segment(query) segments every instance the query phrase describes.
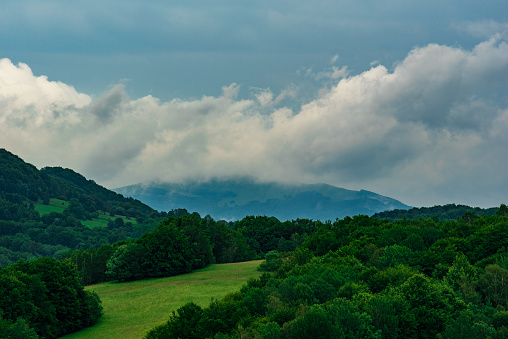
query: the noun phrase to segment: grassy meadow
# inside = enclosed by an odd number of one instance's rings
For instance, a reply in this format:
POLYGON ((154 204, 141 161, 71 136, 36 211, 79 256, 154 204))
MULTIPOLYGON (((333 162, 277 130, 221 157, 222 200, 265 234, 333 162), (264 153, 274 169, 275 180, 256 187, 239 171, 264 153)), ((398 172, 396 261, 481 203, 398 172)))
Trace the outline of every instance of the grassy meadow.
POLYGON ((129 222, 133 224, 137 224, 137 222, 135 218, 128 218, 124 216, 112 216, 104 214, 100 214, 98 218, 95 218, 91 220, 81 220, 81 223, 85 226, 89 227, 90 228, 102 228, 107 227, 109 221, 113 221, 117 218, 119 217, 123 219, 125 223, 129 222))
POLYGON ((211 265, 207 267, 188 274, 166 278, 154 279, 124 283, 106 283, 88 286, 87 290, 95 291, 101 297, 104 313, 98 324, 85 330, 63 337, 67 339, 96 338, 106 339, 111 338, 142 338, 152 328, 167 321, 172 311, 191 301, 203 307, 208 305, 212 298, 220 299, 228 293, 236 291, 251 278, 259 278, 260 272, 256 270, 261 260, 249 262, 211 265))
POLYGON ((66 201, 58 199, 50 199, 50 201, 48 205, 44 205, 43 203, 39 203, 34 205, 35 210, 41 215, 45 215, 54 212, 58 213, 62 213, 69 205, 70 204, 66 201))

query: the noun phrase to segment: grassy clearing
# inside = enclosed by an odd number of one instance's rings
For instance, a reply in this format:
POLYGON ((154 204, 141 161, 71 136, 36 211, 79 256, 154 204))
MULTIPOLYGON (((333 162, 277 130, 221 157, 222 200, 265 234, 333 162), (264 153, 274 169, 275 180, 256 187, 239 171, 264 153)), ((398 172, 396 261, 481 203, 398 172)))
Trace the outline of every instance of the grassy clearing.
POLYGON ((81 221, 82 224, 90 228, 103 228, 107 227, 109 221, 113 221, 117 218, 119 217, 123 219, 125 223, 129 222, 133 224, 133 225, 137 224, 137 222, 135 218, 128 218, 124 216, 117 216, 119 215, 112 216, 104 214, 102 214, 98 216, 100 217, 91 220, 87 220, 81 221))
POLYGON ((50 201, 49 205, 44 205, 42 202, 35 204, 34 209, 41 215, 45 215, 54 212, 58 213, 62 213, 69 205, 70 204, 66 201, 58 199, 50 199, 50 201))
POLYGON ((98 218, 100 219, 84 220, 79 221, 85 226, 92 229, 95 228, 103 228, 107 227, 108 222, 109 221, 104 219, 98 218))
POLYGON ((256 269, 262 261, 251 261, 242 263, 210 265, 206 268, 195 271, 189 274, 172 277, 139 281, 126 283, 107 283, 89 286, 86 290, 93 290, 100 296, 104 310, 104 314, 99 323, 92 327, 65 337, 66 339, 97 338, 105 339, 112 338, 141 338, 152 328, 167 321, 172 311, 188 302, 192 301, 203 307, 208 305, 213 297, 219 299, 228 293, 236 291, 251 278, 257 278, 261 274, 256 269))

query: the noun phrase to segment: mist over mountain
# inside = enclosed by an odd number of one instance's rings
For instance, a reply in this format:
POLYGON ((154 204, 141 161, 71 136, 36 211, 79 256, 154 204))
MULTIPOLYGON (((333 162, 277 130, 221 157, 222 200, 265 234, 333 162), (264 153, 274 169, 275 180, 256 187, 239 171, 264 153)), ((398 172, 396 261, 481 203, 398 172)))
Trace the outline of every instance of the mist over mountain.
POLYGON ((138 184, 116 188, 116 192, 139 200, 157 210, 166 211, 178 208, 185 208, 190 211, 196 211, 203 216, 208 214, 214 219, 237 220, 241 219, 247 215, 259 215, 274 216, 281 220, 288 220, 300 218, 305 218, 321 220, 331 220, 359 214, 371 215, 378 212, 396 209, 406 209, 411 208, 395 199, 364 190, 357 191, 341 188, 326 184, 283 184, 274 182, 266 183, 260 183, 251 178, 244 177, 230 180, 222 180, 216 179, 205 182, 191 182, 174 184, 153 182, 148 184, 138 184))

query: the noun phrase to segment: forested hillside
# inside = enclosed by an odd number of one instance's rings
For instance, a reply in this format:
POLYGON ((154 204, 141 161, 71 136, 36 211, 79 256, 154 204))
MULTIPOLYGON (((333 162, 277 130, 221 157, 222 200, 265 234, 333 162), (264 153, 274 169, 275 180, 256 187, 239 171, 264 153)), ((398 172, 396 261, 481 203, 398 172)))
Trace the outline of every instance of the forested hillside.
POLYGON ((396 209, 377 213, 372 216, 375 218, 386 219, 390 221, 409 219, 423 219, 432 218, 436 220, 454 220, 458 218, 473 218, 477 216, 481 216, 494 215, 498 209, 494 207, 492 208, 484 209, 477 207, 472 207, 463 205, 449 204, 448 205, 428 207, 424 207, 407 209, 396 209))
POLYGON ((267 272, 259 279, 250 281, 244 288, 203 308, 193 303, 186 304, 171 315, 167 323, 152 330, 145 338, 399 338, 508 338, 508 208, 502 204, 494 216, 464 216, 452 221, 441 221, 433 219, 400 220, 395 222, 364 216, 356 216, 321 224, 292 252, 269 251, 260 269, 267 272))
POLYGON ((47 256, 60 258, 62 254, 71 249, 88 248, 97 248, 103 245, 135 237, 139 237, 156 226, 157 222, 168 216, 176 216, 189 214, 184 210, 178 210, 167 213, 159 213, 140 202, 131 198, 126 198, 101 186, 68 169, 49 167, 39 170, 6 150, 0 148, 0 266, 5 266, 21 259, 31 259, 47 256))

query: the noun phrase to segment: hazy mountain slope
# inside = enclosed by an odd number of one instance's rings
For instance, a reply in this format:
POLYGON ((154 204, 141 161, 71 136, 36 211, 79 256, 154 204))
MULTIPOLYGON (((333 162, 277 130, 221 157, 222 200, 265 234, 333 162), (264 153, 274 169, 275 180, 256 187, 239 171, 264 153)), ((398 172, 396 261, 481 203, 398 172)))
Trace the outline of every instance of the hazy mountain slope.
POLYGON ((261 215, 274 216, 282 220, 302 218, 325 220, 333 220, 349 215, 365 214, 369 215, 386 210, 410 208, 408 206, 394 199, 363 190, 359 191, 348 190, 325 184, 298 184, 292 185, 273 183, 257 183, 253 180, 248 178, 224 181, 214 180, 203 183, 191 182, 182 184, 157 183, 132 185, 115 189, 118 193, 138 199, 155 209, 165 211, 177 208, 185 208, 191 211, 196 211, 202 215, 209 214, 215 219, 237 220, 249 215, 261 215))

